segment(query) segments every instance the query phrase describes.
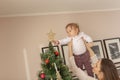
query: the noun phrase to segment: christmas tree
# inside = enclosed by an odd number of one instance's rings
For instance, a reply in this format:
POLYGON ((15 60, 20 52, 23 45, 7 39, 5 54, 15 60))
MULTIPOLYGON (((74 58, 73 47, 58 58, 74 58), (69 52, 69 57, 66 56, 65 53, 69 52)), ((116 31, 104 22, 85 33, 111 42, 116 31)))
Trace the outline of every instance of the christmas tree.
POLYGON ((49 48, 48 46, 49 49, 44 53, 42 53, 40 54, 41 58, 41 62, 42 60, 41 65, 42 69, 43 70, 39 71, 38 77, 38 80, 72 80, 72 76, 70 72, 69 73, 69 68, 64 64, 63 60, 60 55, 60 53, 56 50, 54 48, 51 42, 49 42, 49 48))

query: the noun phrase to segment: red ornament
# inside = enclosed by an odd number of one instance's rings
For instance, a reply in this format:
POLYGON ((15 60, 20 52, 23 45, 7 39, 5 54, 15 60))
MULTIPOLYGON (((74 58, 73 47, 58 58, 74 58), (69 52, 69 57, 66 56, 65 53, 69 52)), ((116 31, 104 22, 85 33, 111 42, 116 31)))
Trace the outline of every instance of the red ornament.
POLYGON ((55 51, 54 53, 57 57, 59 54, 59 52, 55 51))
POLYGON ((45 77, 45 73, 41 73, 40 76, 41 79, 44 79, 45 77))
POLYGON ((45 62, 47 64, 50 62, 49 59, 46 59, 45 62))

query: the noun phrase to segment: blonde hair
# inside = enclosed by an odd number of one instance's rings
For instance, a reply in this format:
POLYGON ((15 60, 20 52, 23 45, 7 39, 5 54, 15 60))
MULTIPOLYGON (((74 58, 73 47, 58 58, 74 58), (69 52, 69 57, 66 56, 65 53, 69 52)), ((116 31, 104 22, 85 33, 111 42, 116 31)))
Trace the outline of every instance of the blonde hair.
POLYGON ((78 24, 76 23, 70 23, 66 25, 66 30, 69 26, 72 30, 72 28, 78 29, 78 34, 80 31, 80 29, 78 24))

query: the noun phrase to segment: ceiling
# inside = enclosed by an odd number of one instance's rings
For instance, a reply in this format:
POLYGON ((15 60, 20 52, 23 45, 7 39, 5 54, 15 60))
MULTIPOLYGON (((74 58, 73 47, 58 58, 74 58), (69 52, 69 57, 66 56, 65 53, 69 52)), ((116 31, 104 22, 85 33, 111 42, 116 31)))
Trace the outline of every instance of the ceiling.
POLYGON ((120 0, 0 0, 0 17, 7 16, 13 16, 30 15, 37 15, 50 14, 65 13, 78 12, 93 11, 110 10, 120 10, 120 0))

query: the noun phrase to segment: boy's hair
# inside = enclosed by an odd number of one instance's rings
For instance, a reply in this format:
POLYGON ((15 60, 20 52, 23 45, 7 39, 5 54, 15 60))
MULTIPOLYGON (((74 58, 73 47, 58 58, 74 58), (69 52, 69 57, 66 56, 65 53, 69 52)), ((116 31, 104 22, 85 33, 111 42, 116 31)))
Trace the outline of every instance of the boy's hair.
POLYGON ((75 28, 76 29, 77 27, 78 31, 78 34, 80 32, 79 25, 76 23, 70 23, 66 25, 66 30, 69 26, 71 28, 75 28))

